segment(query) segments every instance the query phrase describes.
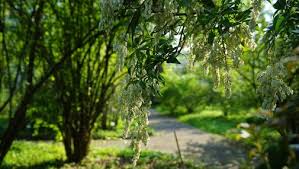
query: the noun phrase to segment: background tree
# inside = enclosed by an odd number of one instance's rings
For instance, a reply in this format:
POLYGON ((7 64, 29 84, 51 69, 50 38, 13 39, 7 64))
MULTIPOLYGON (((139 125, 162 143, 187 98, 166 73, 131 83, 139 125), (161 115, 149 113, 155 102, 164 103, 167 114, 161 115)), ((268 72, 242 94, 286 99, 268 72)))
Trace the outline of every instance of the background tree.
MULTIPOLYGON (((62 20, 54 15, 55 11, 53 11, 52 4, 43 1, 30 1, 26 2, 22 1, 1 1, 1 22, 1 37, 2 53, 6 59, 6 62, 2 63, 7 68, 3 77, 7 77, 7 83, 10 87, 8 91, 8 95, 1 104, 1 111, 2 113, 9 103, 17 102, 13 107, 10 119, 6 130, 1 138, 0 149, 0 161, 2 161, 13 141, 16 137, 18 131, 22 129, 25 125, 26 120, 26 112, 33 99, 34 95, 43 85, 54 72, 57 71, 65 60, 70 57, 80 48, 100 33, 94 28, 90 28, 83 33, 80 43, 70 46, 68 55, 59 55, 53 51, 58 50, 60 47, 57 42, 61 42, 64 36, 63 31, 63 27, 58 27, 64 25, 68 20, 62 20), (52 57, 53 61, 52 64, 47 64, 47 60, 52 57), (53 23, 47 26, 47 22, 53 23), (10 40, 8 44, 8 39, 10 40)), ((71 27, 76 28, 81 26, 72 23, 71 27)))
MULTIPOLYGON (((113 42, 117 25, 111 31, 103 32, 101 36, 97 35, 83 47, 79 50, 63 64, 62 69, 55 73, 55 87, 58 92, 58 102, 61 103, 62 121, 60 125, 60 129, 62 133, 66 154, 69 162, 80 162, 87 154, 91 136, 91 132, 95 122, 100 114, 106 114, 107 103, 114 90, 115 81, 117 76, 116 61, 115 54, 113 57, 113 42)), ((56 18, 62 17, 64 21, 69 21, 62 24, 63 30, 63 40, 60 46, 62 46, 62 51, 54 51, 62 55, 69 55, 71 47, 81 43, 83 34, 90 28, 98 26, 99 20, 100 7, 95 7, 96 1, 75 1, 61 3, 61 5, 53 4, 52 8, 56 11, 56 18), (72 25, 80 25, 75 27, 72 25)), ((107 128, 105 121, 103 128, 107 128)))
MULTIPOLYGON (((97 117, 101 114, 104 120, 106 106, 114 87, 114 83, 117 78, 115 65, 117 59, 126 66, 124 70, 127 74, 122 99, 123 112, 126 116, 126 135, 130 130, 135 152, 134 165, 139 156, 142 142, 146 144, 148 139, 148 110, 151 104, 151 97, 159 93, 159 86, 163 80, 161 73, 161 65, 165 62, 179 64, 177 57, 188 47, 191 52, 191 58, 202 63, 204 68, 210 72, 216 86, 223 85, 226 97, 231 95, 232 78, 231 74, 232 69, 239 66, 243 50, 256 47, 252 33, 255 31, 256 21, 261 5, 261 0, 255 0, 249 3, 238 0, 208 0, 196 1, 172 0, 168 1, 160 0, 137 0, 95 1, 62 1, 58 0, 46 1, 42 0, 18 1, 1 0, 1 57, 1 73, 4 73, 0 90, 7 93, 1 106, 0 112, 10 110, 11 117, 7 129, 1 138, 0 149, 0 162, 2 161, 17 134, 24 126, 26 121, 26 112, 33 100, 36 93, 47 81, 50 77, 54 80, 58 95, 57 100, 64 106, 61 111, 63 115, 62 130, 67 153, 70 161, 79 162, 86 155, 90 138, 90 132, 97 117), (120 52, 114 55, 113 45, 118 46, 120 50, 128 53, 120 52), (77 147, 68 147, 70 144, 77 147), (82 138, 82 143, 77 141, 82 138)), ((267 50, 267 54, 271 59, 270 66, 257 78, 261 82, 259 89, 264 100, 263 108, 273 109, 279 100, 284 100, 292 91, 285 80, 284 62, 279 62, 284 56, 288 55, 298 42, 297 20, 298 3, 294 0, 280 0, 273 6, 279 10, 274 17, 273 26, 265 37, 267 50)), ((105 127, 105 119, 102 126, 105 127)))

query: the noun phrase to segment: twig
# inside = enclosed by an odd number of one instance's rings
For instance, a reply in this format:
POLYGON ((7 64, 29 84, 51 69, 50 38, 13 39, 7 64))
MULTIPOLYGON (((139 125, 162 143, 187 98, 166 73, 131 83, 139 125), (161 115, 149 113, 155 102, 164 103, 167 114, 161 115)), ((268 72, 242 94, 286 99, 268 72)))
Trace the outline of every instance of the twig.
POLYGON ((178 141, 177 134, 176 136, 176 132, 174 129, 174 134, 175 138, 178 151, 178 155, 181 161, 181 165, 183 169, 185 169, 185 167, 181 152, 180 147, 178 141))

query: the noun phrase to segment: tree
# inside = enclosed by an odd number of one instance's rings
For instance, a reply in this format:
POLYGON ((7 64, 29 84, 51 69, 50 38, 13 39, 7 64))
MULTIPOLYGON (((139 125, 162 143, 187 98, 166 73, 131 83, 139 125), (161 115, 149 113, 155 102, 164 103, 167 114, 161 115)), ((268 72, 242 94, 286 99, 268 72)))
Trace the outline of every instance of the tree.
MULTIPOLYGON (((195 60, 203 63, 205 67, 214 77, 215 84, 222 84, 225 88, 226 92, 226 96, 230 96, 232 82, 230 73, 231 69, 240 65, 241 58, 240 57, 244 49, 255 49, 256 47, 253 36, 257 23, 257 19, 262 6, 262 0, 255 0, 249 4, 243 3, 239 0, 233 1, 224 0, 208 1, 156 1, 145 1, 137 6, 136 10, 129 27, 132 39, 128 42, 128 47, 134 49, 132 53, 135 64, 129 66, 133 71, 129 71, 129 76, 135 88, 134 94, 139 87, 143 93, 142 97, 136 94, 134 99, 130 99, 137 104, 128 104, 126 111, 130 120, 139 124, 139 128, 133 127, 133 132, 141 133, 134 137, 134 143, 137 154, 135 159, 137 159, 140 149, 141 142, 146 143, 146 136, 143 132, 147 122, 146 118, 147 116, 146 108, 149 107, 146 103, 148 96, 156 92, 158 84, 163 81, 160 76, 159 67, 163 62, 178 63, 177 57, 187 45, 191 45, 191 56, 194 56, 195 60), (140 11, 140 8, 145 9, 140 11)), ((273 6, 279 11, 274 15, 273 25, 265 36, 262 45, 267 46, 266 55, 271 58, 267 69, 262 72, 258 78, 259 83, 258 90, 263 100, 263 108, 268 109, 273 109, 279 100, 283 100, 293 93, 285 79, 287 73, 284 71, 285 65, 280 60, 288 56, 298 42, 298 33, 296 25, 298 25, 298 17, 295 16, 298 11, 298 2, 293 0, 279 0, 273 6)))
MULTIPOLYGON (((29 52, 19 59, 24 62, 27 57, 30 63, 25 62, 26 70, 25 93, 21 94, 22 100, 19 107, 14 114, 7 130, 1 140, 1 155, 2 160, 16 135, 16 131, 22 128, 27 108, 32 100, 34 94, 58 68, 63 65, 63 61, 72 60, 92 43, 96 41, 98 36, 105 34, 105 30, 111 30, 114 24, 121 23, 127 23, 126 28, 120 29, 122 33, 118 33, 118 37, 129 33, 130 37, 116 43, 126 44, 129 51, 127 66, 129 75, 128 82, 132 92, 136 93, 135 104, 127 104, 129 114, 134 115, 133 109, 138 110, 140 116, 128 118, 128 127, 131 121, 147 122, 147 116, 144 108, 149 106, 149 98, 152 93, 157 93, 157 87, 161 80, 159 68, 163 62, 178 63, 176 57, 190 38, 194 39, 193 45, 199 48, 204 46, 198 46, 200 41, 212 46, 219 53, 214 53, 211 62, 217 61, 215 75, 219 80, 219 70, 224 68, 228 73, 227 61, 220 62, 228 59, 226 55, 222 53, 225 42, 230 40, 221 35, 228 33, 228 27, 234 26, 243 31, 242 25, 246 20, 251 10, 243 10, 241 2, 237 1, 232 3, 225 1, 220 2, 204 1, 200 2, 172 1, 166 2, 158 0, 134 1, 102 1, 98 18, 94 13, 98 7, 92 2, 79 1, 85 6, 80 9, 78 3, 71 1, 66 2, 54 1, 32 1, 26 3, 22 1, 2 1, 3 6, 2 11, 5 26, 11 20, 16 20, 17 30, 21 32, 21 36, 15 36, 17 42, 21 43, 29 52), (20 28, 23 23, 28 24, 28 33, 20 28), (172 45, 176 36, 180 37, 178 45, 172 45), (6 14, 5 10, 16 14, 6 14), (34 80, 39 76, 41 80, 34 80), (87 16, 80 15, 86 12, 87 16), (38 69, 42 73, 36 73, 38 69), (142 91, 138 95, 136 91, 142 91), (54 63, 53 67, 47 70, 54 63), (11 16, 13 19, 7 18, 11 16), (40 64, 40 68, 36 65, 40 64)), ((133 136, 137 153, 142 139, 146 143, 147 136, 143 134, 147 129, 147 124, 135 128, 136 137, 133 136)), ((18 35, 11 29, 4 29, 14 35, 18 35)), ((228 75, 224 83, 229 84, 228 75)), ((60 73, 57 73, 57 82, 62 80, 58 78, 60 73)), ((11 52, 13 46, 9 46, 11 52)), ((9 96, 8 103, 11 100, 9 96)))
MULTIPOLYGON (((24 126, 24 122, 26 110, 28 105, 31 101, 33 94, 44 82, 48 77, 48 73, 44 76, 42 76, 40 80, 35 83, 34 84, 33 77, 34 79, 35 60, 36 59, 35 54, 41 52, 38 48, 38 44, 41 40, 41 19, 43 14, 44 6, 44 2, 40 1, 39 3, 31 4, 33 9, 30 13, 23 9, 15 7, 13 2, 7 3, 10 7, 15 10, 9 15, 14 18, 16 23, 21 23, 24 21, 28 21, 24 28, 25 36, 23 35, 19 25, 14 28, 18 31, 11 29, 6 29, 5 21, 3 22, 2 35, 2 50, 5 51, 4 56, 8 59, 10 54, 11 48, 7 47, 6 41, 7 37, 6 34, 10 35, 17 42, 13 45, 22 45, 18 52, 18 56, 20 60, 19 66, 21 66, 21 62, 26 58, 25 69, 26 73, 24 74, 25 78, 26 85, 21 86, 24 88, 24 93, 20 102, 14 113, 13 117, 10 119, 8 127, 1 139, 0 150, 0 161, 2 161, 4 157, 12 143, 13 140, 16 136, 16 130, 18 130, 24 126), (19 37, 15 36, 19 35, 19 37)), ((10 95, 1 107, 4 109, 6 105, 10 102, 13 96, 14 88, 10 88, 10 95)), ((5 13, 6 8, 3 7, 7 4, 4 1, 2 4, 3 8, 1 8, 1 14, 5 13)), ((10 74, 10 64, 12 63, 7 62, 7 72, 6 73, 10 74)), ((16 73, 15 79, 19 78, 18 77, 18 73, 16 73)), ((2 15, 5 20, 6 18, 2 15)))
MULTIPOLYGON (((140 152, 140 144, 147 142, 148 136, 147 132, 148 114, 151 96, 159 93, 158 88, 162 81, 160 67, 165 62, 179 64, 177 57, 186 47, 190 45, 191 55, 195 60, 203 63, 213 76, 216 84, 224 84, 226 92, 226 96, 230 95, 231 78, 230 74, 231 68, 239 66, 243 49, 255 47, 251 32, 253 32, 256 25, 256 21, 261 5, 261 0, 255 0, 250 3, 244 3, 239 0, 208 0, 196 1, 172 0, 168 1, 160 0, 115 0, 111 1, 101 0, 99 4, 94 1, 81 0, 77 1, 43 0, 17 1, 1 0, 1 31, 2 39, 1 54, 6 58, 0 60, 5 69, 1 68, 1 72, 4 72, 9 85, 9 95, 3 103, 2 110, 17 97, 21 98, 12 114, 7 130, 1 139, 0 148, 0 162, 2 161, 18 131, 23 128, 26 115, 26 110, 34 98, 34 94, 47 82, 48 78, 54 75, 56 84, 64 110, 64 123, 67 127, 65 134, 68 133, 69 123, 73 124, 79 122, 83 124, 83 129, 77 126, 78 131, 73 131, 79 136, 89 138, 87 130, 91 127, 98 114, 103 112, 104 104, 113 90, 114 68, 109 65, 114 62, 112 46, 119 45, 128 51, 128 55, 116 55, 125 65, 125 71, 127 71, 126 86, 123 93, 123 110, 127 118, 126 126, 132 134, 133 146, 136 153, 134 160, 135 165, 140 152), (88 111, 83 109, 95 108, 89 104, 97 99, 90 97, 97 92, 102 93, 99 97, 102 101, 96 104, 100 111, 88 111), (95 71, 90 69, 89 64, 104 64, 99 69, 99 77, 95 77, 95 71), (87 95, 90 85, 100 85, 101 89, 91 88, 91 95, 87 95), (85 112, 93 117, 89 118, 85 121, 79 120, 79 116, 85 117, 85 112), (66 88, 73 89, 68 97, 62 90, 66 88), (86 98, 88 104, 83 105, 79 98, 86 98), (74 105, 69 105, 72 97, 76 100, 74 105), (12 44, 7 43, 8 38, 14 39, 12 44), (96 56, 101 56, 99 61, 94 61, 96 56), (84 80, 89 81, 83 84, 84 80), (95 54, 100 51, 100 55, 95 54), (24 79, 19 82, 19 78, 24 79)), ((298 4, 295 0, 278 0, 274 6, 279 10, 274 18, 273 27, 266 38, 269 50, 277 41, 277 45, 285 44, 289 51, 298 41, 298 37, 296 13, 298 4), (291 13, 292 17, 285 17, 288 13, 291 13), (282 38, 278 42, 276 37, 282 38)), ((262 95, 266 98, 264 106, 271 109, 279 99, 284 99, 292 92, 282 77, 283 73, 279 71, 285 65, 278 63, 267 69, 265 73, 260 76, 262 95), (272 82, 277 82, 275 87, 272 82), (282 90, 275 92, 277 88, 282 90)), ((86 154, 87 141, 83 145, 79 144, 78 153, 82 150, 82 155, 73 158, 75 162, 80 161, 86 154)), ((284 58, 274 50, 271 58, 284 58)))
MULTIPOLYGON (((61 131, 63 136, 63 140, 68 160, 72 162, 80 162, 87 154, 91 136, 91 132, 97 119, 101 114, 101 128, 107 129, 107 115, 108 103, 111 97, 114 92, 119 79, 122 75, 117 68, 117 60, 116 55, 113 49, 112 43, 114 39, 114 32, 108 31, 106 35, 100 36, 93 42, 89 44, 86 48, 82 48, 80 52, 76 54, 74 58, 70 58, 55 75, 55 87, 59 93, 58 102, 61 103, 62 111, 62 118, 61 131)), ((78 5, 82 6, 82 3, 78 3, 78 5)))
POLYGON ((227 95, 230 95, 230 87, 231 83, 230 72, 230 68, 239 64, 240 59, 239 57, 244 46, 251 47, 253 44, 249 26, 251 11, 250 6, 254 5, 253 12, 259 11, 259 1, 254 1, 252 5, 244 4, 240 1, 175 1, 165 1, 155 0, 153 1, 144 1, 141 3, 131 3, 130 7, 135 9, 132 19, 129 25, 130 38, 127 47, 132 50, 130 57, 134 60, 128 65, 129 83, 131 87, 127 90, 135 97, 125 97, 126 102, 124 112, 127 113, 128 121, 127 126, 131 126, 133 135, 134 150, 136 151, 135 164, 139 154, 141 142, 146 143, 147 137, 146 131, 148 101, 151 95, 158 93, 158 86, 163 80, 160 74, 159 68, 164 62, 173 63, 180 63, 176 58, 186 46, 191 45, 191 55, 198 61, 202 61, 207 69, 212 73, 217 84, 224 84, 227 95), (134 124, 139 124, 136 128, 134 124))
MULTIPOLYGON (((2 112, 6 109, 7 105, 16 99, 20 99, 13 111, 7 128, 1 138, 0 149, 0 162, 1 162, 9 149, 19 130, 21 130, 25 125, 26 112, 34 97, 34 94, 46 83, 50 76, 62 66, 63 62, 74 55, 77 51, 79 49, 84 46, 101 33, 94 27, 89 27, 82 35, 80 43, 77 43, 69 48, 69 52, 65 55, 60 56, 55 53, 60 48, 58 43, 64 38, 63 30, 68 31, 61 26, 67 21, 52 14, 56 12, 52 6, 52 2, 38 1, 34 1, 23 2, 25 1, 1 1, 1 36, 2 48, 1 56, 6 58, 5 62, 1 62, 6 68, 3 77, 7 77, 7 83, 10 87, 8 96, 0 107, 2 112), (47 64, 47 60, 51 59, 54 61, 50 64, 47 64), (11 43, 7 43, 8 38, 11 43), (50 23, 53 25, 46 25, 50 23)), ((80 25, 76 25, 73 23, 67 26, 79 29, 80 25)))
MULTIPOLYGON (((98 34, 83 47, 79 50, 71 57, 67 59, 65 64, 63 64, 61 69, 54 74, 55 80, 55 87, 58 92, 59 97, 57 99, 62 108, 62 121, 60 125, 60 129, 62 133, 64 145, 68 161, 73 162, 80 162, 87 154, 91 136, 91 131, 100 114, 102 117, 102 128, 107 128, 106 124, 107 118, 107 104, 115 89, 117 80, 121 77, 117 68, 117 58, 113 46, 118 29, 122 26, 120 23, 111 23, 112 26, 106 30, 101 30, 101 35, 98 34)), ((69 21, 62 25, 65 32, 63 36, 63 40, 60 46, 64 49, 54 52, 63 55, 69 55, 71 46, 74 46, 82 41, 82 35, 91 27, 97 27, 100 20, 100 7, 96 5, 96 1, 76 1, 72 2, 65 2, 58 6, 55 4, 51 7, 55 9, 57 18, 62 17, 69 21), (76 27, 71 27, 74 25, 80 25, 76 27), (62 10, 67 7, 69 10, 62 10), (74 17, 74 15, 79 17, 74 17)), ((50 64, 54 61, 49 61, 50 64)))

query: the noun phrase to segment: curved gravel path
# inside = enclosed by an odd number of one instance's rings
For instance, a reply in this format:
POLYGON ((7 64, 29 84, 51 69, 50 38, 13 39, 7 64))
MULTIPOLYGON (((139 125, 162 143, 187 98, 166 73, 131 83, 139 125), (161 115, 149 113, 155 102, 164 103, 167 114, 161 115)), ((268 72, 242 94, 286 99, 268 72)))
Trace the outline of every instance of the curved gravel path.
MULTIPOLYGON (((174 129, 177 135, 180 148, 184 158, 192 159, 196 162, 204 164, 209 168, 234 169, 238 169, 240 165, 245 159, 245 155, 244 151, 237 146, 232 144, 228 140, 221 136, 204 132, 201 131, 186 124, 179 122, 174 118, 166 117, 160 115, 152 109, 149 119, 150 125, 155 131, 155 135, 151 137, 149 142, 145 149, 155 150, 167 153, 177 154, 177 147, 174 135, 174 129)), ((92 143, 97 147, 112 147, 123 148, 128 147, 130 142, 121 140, 115 140, 101 141, 97 140, 92 143)))

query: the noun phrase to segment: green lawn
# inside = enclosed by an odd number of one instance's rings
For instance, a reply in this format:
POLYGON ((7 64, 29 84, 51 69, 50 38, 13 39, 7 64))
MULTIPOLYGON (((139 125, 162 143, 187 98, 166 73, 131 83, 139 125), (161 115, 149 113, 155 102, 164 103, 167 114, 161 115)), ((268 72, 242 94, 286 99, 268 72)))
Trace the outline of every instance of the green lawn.
POLYGON ((266 140, 271 141, 279 139, 279 133, 273 129, 265 127, 260 129, 258 133, 251 133, 251 137, 246 139, 241 138, 240 132, 245 129, 243 129, 237 126, 243 122, 253 123, 262 120, 257 116, 252 113, 241 113, 227 116, 227 117, 223 116, 222 111, 216 110, 205 110, 201 112, 193 114, 178 116, 178 120, 206 132, 211 133, 222 135, 228 138, 236 141, 240 141, 242 139, 242 143, 247 146, 255 146, 256 140, 252 136, 252 134, 256 135, 259 134, 259 140, 266 140))
POLYGON ((115 128, 111 129, 104 130, 99 127, 95 127, 92 132, 92 138, 95 139, 108 139, 106 140, 115 139, 121 138, 123 134, 124 126, 122 122, 123 121, 119 121, 119 123, 115 128))
MULTIPOLYGON (((119 139, 123 137, 124 127, 123 123, 121 120, 120 122, 116 128, 112 129, 104 130, 100 128, 95 128, 92 133, 92 138, 95 139, 103 139, 108 140, 115 139, 119 139)), ((154 135, 154 129, 150 128, 149 129, 149 134, 150 136, 154 135)))
POLYGON ((238 124, 246 120, 246 116, 242 115, 233 115, 225 117, 221 111, 217 110, 205 110, 201 112, 193 114, 183 115, 179 117, 178 116, 178 120, 184 123, 186 123, 192 126, 207 132, 216 134, 225 135, 232 129, 237 127, 238 124))
MULTIPOLYGON (((4 161, 4 165, 0 168, 7 169, 57 169, 55 168, 64 169, 70 169, 74 168, 79 169, 101 169, 108 168, 106 169, 132 168, 131 161, 133 154, 132 150, 128 149, 119 150, 119 149, 111 149, 106 148, 102 149, 92 147, 89 156, 79 165, 71 164, 67 164, 64 162, 66 158, 64 154, 64 150, 61 143, 49 142, 38 142, 20 141, 16 141, 7 155, 4 161)), ((136 168, 144 169, 148 168, 167 169, 175 169, 180 168, 181 163, 179 159, 171 155, 158 152, 150 151, 142 151, 138 164, 136 168)), ((201 168, 191 163, 192 162, 185 161, 186 168, 191 169, 195 169, 201 168)))

